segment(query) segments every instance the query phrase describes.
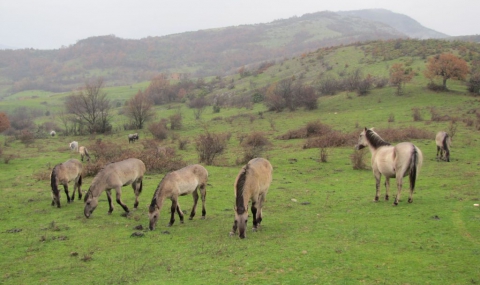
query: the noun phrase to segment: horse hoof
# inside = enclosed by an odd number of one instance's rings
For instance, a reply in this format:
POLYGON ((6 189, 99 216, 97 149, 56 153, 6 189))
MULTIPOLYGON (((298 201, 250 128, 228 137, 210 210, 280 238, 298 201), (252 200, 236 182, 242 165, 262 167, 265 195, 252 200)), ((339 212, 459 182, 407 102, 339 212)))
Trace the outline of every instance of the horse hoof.
POLYGON ((393 206, 397 206, 398 204, 398 202, 394 202, 393 205, 393 206))
POLYGON ((235 233, 234 232, 230 232, 229 235, 231 237, 235 235, 235 233))
POLYGON ((257 228, 252 228, 253 233, 254 232, 257 232, 257 228))
POLYGON ((202 216, 201 219, 204 220, 207 218, 204 216, 202 216))
POLYGON ((189 220, 193 220, 193 217, 189 217, 189 220))
POLYGON ((389 200, 389 196, 387 194, 385 197, 386 202, 387 201, 389 200))
POLYGON ((408 203, 413 203, 413 199, 408 199, 408 203))

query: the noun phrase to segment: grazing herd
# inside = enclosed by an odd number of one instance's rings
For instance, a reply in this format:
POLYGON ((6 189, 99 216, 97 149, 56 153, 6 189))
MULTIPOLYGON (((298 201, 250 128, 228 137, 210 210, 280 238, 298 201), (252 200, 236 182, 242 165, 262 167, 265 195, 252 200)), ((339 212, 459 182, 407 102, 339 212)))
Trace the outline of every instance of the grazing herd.
MULTIPOLYGON (((403 142, 394 146, 384 140, 372 129, 365 128, 360 134, 355 149, 369 147, 372 157, 371 161, 373 173, 376 181, 376 192, 374 201, 379 201, 381 176, 385 176, 385 183, 386 191, 385 200, 389 200, 390 194, 390 178, 396 178, 397 190, 393 205, 398 205, 402 189, 403 178, 409 176, 410 188, 409 203, 413 203, 413 195, 416 180, 423 162, 423 155, 420 149, 410 142, 403 142)), ((199 196, 202 201, 202 220, 206 215, 206 189, 208 178, 208 172, 202 165, 194 164, 166 174, 157 186, 148 210, 149 224, 149 229, 154 230, 160 215, 163 204, 167 198, 171 200, 169 227, 175 223, 175 211, 183 224, 184 216, 177 197, 192 194, 193 198, 193 204, 190 214, 190 221, 195 216, 199 196)), ((253 219, 253 231, 257 231, 262 221, 262 210, 272 179, 273 168, 269 161, 263 158, 254 158, 241 168, 234 182, 235 216, 230 236, 237 235, 237 229, 240 238, 245 238, 248 215, 248 206, 251 202, 251 211, 253 219)), ((94 178, 84 198, 84 214, 88 219, 97 207, 100 194, 105 190, 109 204, 108 214, 111 214, 114 208, 111 195, 112 188, 116 193, 116 201, 128 215, 130 209, 121 199, 123 186, 132 185, 135 196, 134 210, 138 208, 138 199, 143 187, 143 179, 146 169, 145 165, 140 159, 130 158, 122 161, 106 164, 94 178)), ((78 198, 82 199, 82 163, 75 158, 53 166, 51 175, 52 201, 51 205, 60 208, 60 196, 59 185, 63 185, 68 204, 74 201, 75 191, 78 191, 78 198), (72 196, 69 195, 68 184, 74 180, 74 188, 72 196)), ((451 139, 446 132, 441 131, 436 136, 437 158, 450 162, 450 151, 451 139)), ((85 156, 89 162, 90 157, 86 148, 74 141, 69 144, 70 149, 80 152, 82 162, 85 156)), ((130 144, 139 138, 137 133, 127 135, 130 144)))

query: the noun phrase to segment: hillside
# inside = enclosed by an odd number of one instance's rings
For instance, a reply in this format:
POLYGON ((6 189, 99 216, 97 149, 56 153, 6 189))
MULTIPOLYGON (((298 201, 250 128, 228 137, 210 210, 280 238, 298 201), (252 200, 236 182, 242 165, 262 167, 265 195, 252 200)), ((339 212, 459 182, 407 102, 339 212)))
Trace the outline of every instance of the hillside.
POLYGON ((405 15, 392 12, 388 10, 382 9, 367 9, 365 10, 343 11, 338 13, 345 16, 357 17, 368 20, 380 22, 390 26, 394 28, 400 32, 405 34, 411 38, 422 39, 426 39, 447 38, 448 35, 441 33, 425 27, 415 20, 405 15))
POLYGON ((25 90, 69 91, 81 85, 85 79, 94 76, 103 76, 110 85, 126 85, 150 79, 158 73, 178 74, 190 77, 201 77, 230 74, 243 65, 286 58, 323 47, 382 39, 406 38, 408 36, 385 24, 350 16, 344 16, 331 12, 319 12, 263 24, 246 25, 178 34, 161 37, 150 37, 139 40, 129 40, 118 38, 113 35, 94 37, 82 40, 71 46, 56 50, 0 50, 0 97, 25 90))

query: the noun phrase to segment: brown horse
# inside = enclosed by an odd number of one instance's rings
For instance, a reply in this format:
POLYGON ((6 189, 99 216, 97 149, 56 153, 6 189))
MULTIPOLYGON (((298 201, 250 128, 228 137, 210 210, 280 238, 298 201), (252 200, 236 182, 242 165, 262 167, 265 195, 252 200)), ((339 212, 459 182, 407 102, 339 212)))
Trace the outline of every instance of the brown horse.
POLYGON ((376 194, 374 200, 378 202, 379 198, 381 175, 383 174, 387 180, 385 181, 386 193, 385 200, 389 200, 389 190, 390 186, 389 181, 390 178, 395 178, 397 183, 397 194, 393 205, 398 205, 401 193, 403 177, 409 176, 410 184, 410 196, 408 200, 409 204, 413 202, 413 195, 416 179, 418 176, 423 160, 423 155, 420 149, 410 142, 403 142, 393 146, 389 143, 385 141, 375 132, 371 129, 365 128, 360 134, 356 148, 357 150, 368 146, 372 155, 372 167, 376 182, 376 194))
POLYGON ((142 190, 143 176, 146 170, 145 164, 140 160, 135 158, 131 158, 122 161, 108 164, 96 175, 85 197, 84 201, 85 203, 84 214, 88 219, 98 205, 98 198, 103 191, 106 190, 109 206, 108 214, 111 214, 114 208, 111 197, 111 189, 115 189, 116 193, 116 202, 119 203, 128 215, 130 209, 121 201, 121 187, 131 184, 136 197, 134 205, 134 208, 137 209, 139 203, 138 198, 142 190))
POLYGON ((206 197, 206 188, 208 177, 208 172, 203 166, 197 164, 193 165, 190 165, 178 170, 166 174, 157 187, 149 208, 149 229, 153 231, 159 218, 161 209, 166 198, 170 198, 172 202, 171 209, 171 217, 168 226, 172 226, 175 220, 174 216, 176 210, 182 224, 184 221, 184 215, 178 202, 178 197, 192 193, 194 202, 189 219, 192 220, 195 215, 199 196, 198 193, 198 189, 200 190, 202 202, 202 219, 205 219, 206 211, 205 207, 206 197))
POLYGON ((50 180, 51 180, 52 196, 52 206, 57 205, 58 208, 60 208, 60 192, 58 188, 58 184, 63 185, 67 198, 67 203, 74 202, 75 192, 78 188, 78 198, 81 199, 82 195, 81 189, 82 181, 82 163, 76 159, 71 159, 65 162, 55 165, 52 170, 50 180), (69 196, 68 187, 68 183, 72 181, 74 179, 74 188, 73 193, 71 197, 69 196))
POLYGON ((86 147, 82 146, 80 146, 78 150, 81 156, 81 161, 83 162, 85 156, 87 159, 87 161, 90 161, 90 156, 86 147))
POLYGON ((230 236, 236 235, 237 226, 239 230, 239 237, 243 239, 246 237, 246 227, 248 215, 248 205, 249 201, 252 201, 251 211, 253 218, 253 231, 256 231, 262 220, 262 208, 265 201, 268 190, 272 180, 272 174, 273 168, 268 160, 261 158, 254 158, 247 163, 240 171, 236 178, 234 185, 234 190, 236 199, 235 208, 235 218, 232 230, 230 236))
POLYGON ((437 160, 439 157, 439 153, 440 155, 440 159, 443 159, 443 155, 445 154, 445 160, 450 163, 450 152, 451 138, 446 132, 442 131, 441 131, 437 133, 435 141, 436 141, 437 151, 437 160))

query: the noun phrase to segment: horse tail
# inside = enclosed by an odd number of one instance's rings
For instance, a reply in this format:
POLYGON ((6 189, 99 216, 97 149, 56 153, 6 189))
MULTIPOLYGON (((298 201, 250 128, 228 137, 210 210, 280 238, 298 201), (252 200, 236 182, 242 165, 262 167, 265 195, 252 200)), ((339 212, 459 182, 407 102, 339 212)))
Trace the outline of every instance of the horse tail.
POLYGON ((51 184, 52 192, 56 195, 58 195, 59 192, 57 182, 57 177, 56 170, 58 166, 57 164, 52 170, 51 177, 51 184))
POLYGON ((443 139, 443 146, 444 150, 448 152, 449 150, 449 146, 448 139, 449 141, 449 136, 446 132, 445 135, 443 139))
POLYGON ((418 153, 417 149, 413 144, 413 150, 411 158, 410 167, 410 171, 409 176, 410 184, 412 191, 415 187, 416 177, 417 176, 418 162, 419 158, 418 157, 418 153))
POLYGON ((81 173, 79 177, 78 184, 80 186, 82 186, 82 175, 81 173))
POLYGON ((246 209, 245 208, 243 196, 244 188, 246 180, 248 168, 248 163, 242 170, 238 177, 235 187, 236 191, 236 204, 237 212, 238 214, 242 214, 244 213, 246 209))
POLYGON ((139 195, 142 191, 143 187, 143 178, 140 182, 140 186, 138 192, 139 195))

